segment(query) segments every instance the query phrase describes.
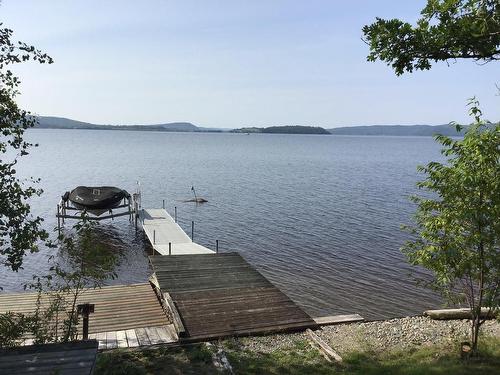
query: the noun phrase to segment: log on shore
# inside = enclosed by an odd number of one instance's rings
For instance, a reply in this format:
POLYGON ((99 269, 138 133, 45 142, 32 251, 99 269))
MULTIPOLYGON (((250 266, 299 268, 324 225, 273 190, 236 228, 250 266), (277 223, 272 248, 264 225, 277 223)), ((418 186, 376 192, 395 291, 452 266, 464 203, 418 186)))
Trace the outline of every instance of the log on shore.
POLYGON ((339 315, 319 317, 313 318, 313 319, 318 325, 322 326, 327 325, 331 325, 345 323, 351 323, 364 321, 364 318, 362 317, 358 314, 351 314, 349 315, 339 315))
POLYGON ((321 353, 329 362, 334 361, 342 364, 342 357, 338 354, 324 341, 318 336, 309 328, 305 331, 308 334, 310 343, 320 351, 321 353))
MULTIPOLYGON (((448 309, 430 310, 424 311, 424 316, 428 316, 432 319, 441 320, 466 319, 471 319, 471 313, 470 309, 466 308, 459 308, 457 309, 448 309)), ((494 319, 497 312, 492 311, 488 308, 481 308, 481 318, 494 319)))

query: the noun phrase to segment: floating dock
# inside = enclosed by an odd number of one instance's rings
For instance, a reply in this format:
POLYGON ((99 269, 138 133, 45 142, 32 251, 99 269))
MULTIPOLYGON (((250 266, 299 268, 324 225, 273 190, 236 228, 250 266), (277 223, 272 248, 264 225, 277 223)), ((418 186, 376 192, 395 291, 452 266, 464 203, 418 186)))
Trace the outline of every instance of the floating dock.
POLYGON ((142 227, 147 238, 156 253, 163 255, 181 255, 204 254, 214 254, 214 251, 196 243, 189 237, 168 213, 165 209, 141 209, 140 216, 142 227))

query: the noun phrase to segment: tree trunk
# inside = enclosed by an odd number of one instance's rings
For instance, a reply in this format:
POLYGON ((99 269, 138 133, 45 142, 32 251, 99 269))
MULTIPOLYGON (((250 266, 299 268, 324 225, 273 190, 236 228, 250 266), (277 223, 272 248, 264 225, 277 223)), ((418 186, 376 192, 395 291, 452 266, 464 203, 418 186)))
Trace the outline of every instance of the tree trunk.
POLYGON ((472 339, 471 356, 477 356, 478 352, 477 347, 478 347, 478 343, 480 327, 480 316, 477 314, 474 315, 478 315, 473 318, 472 327, 472 339))
MULTIPOLYGON (((483 225, 481 216, 481 212, 479 209, 478 216, 478 230, 479 238, 478 251, 480 272, 479 275, 479 291, 478 289, 479 294, 477 304, 472 310, 472 315, 473 319, 472 324, 472 341, 471 356, 477 356, 478 352, 478 342, 480 330, 481 322, 481 307, 483 303, 484 289, 484 276, 485 264, 484 253, 483 230, 483 225)), ((483 193, 481 190, 479 193, 479 208, 481 209, 483 205, 483 193)))

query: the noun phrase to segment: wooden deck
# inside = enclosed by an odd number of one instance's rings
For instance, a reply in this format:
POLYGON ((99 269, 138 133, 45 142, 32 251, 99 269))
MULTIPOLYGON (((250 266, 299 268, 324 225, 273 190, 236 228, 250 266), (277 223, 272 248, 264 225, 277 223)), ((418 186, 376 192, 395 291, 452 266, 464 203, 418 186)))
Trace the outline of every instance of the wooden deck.
POLYGON ((178 340, 177 334, 172 324, 156 327, 149 327, 115 331, 95 333, 89 335, 89 339, 94 339, 98 341, 99 349, 132 348, 142 346, 147 346, 161 344, 169 344, 176 343, 178 340))
MULTIPOLYGON (((157 336, 161 338, 162 342, 172 342, 177 340, 174 330, 163 309, 154 291, 149 283, 128 285, 110 286, 87 291, 79 298, 78 303, 88 303, 95 304, 95 312, 89 316, 89 333, 91 338, 95 337, 100 343, 100 348, 116 347, 123 346, 124 342, 129 346, 136 346, 133 337, 138 331, 151 327, 152 340, 147 336, 142 335, 143 339, 138 339, 139 345, 148 345, 158 342, 157 336), (125 334, 125 341, 122 340, 125 334)), ((37 293, 18 293, 16 294, 0 294, 0 313, 4 313, 9 311, 29 314, 34 311, 37 297, 37 293)), ((46 297, 42 302, 42 307, 49 305, 46 297)), ((80 333, 82 328, 80 323, 78 328, 80 333)), ((30 336, 25 343, 30 344, 30 336)))
MULTIPOLYGON (((290 299, 236 253, 223 253, 221 254, 211 254, 159 256, 149 257, 154 273, 151 280, 159 289, 162 294, 171 298, 186 331, 180 341, 199 341, 234 335, 245 335, 316 328, 317 323, 290 299)), ((179 332, 181 337, 184 332, 179 332)))
POLYGON ((36 374, 40 375, 44 374, 49 375, 55 374, 64 375, 88 375, 92 374, 97 353, 97 343, 94 339, 88 341, 59 344, 53 344, 37 345, 25 347, 18 347, 11 349, 0 349, 0 374, 7 375, 36 374))

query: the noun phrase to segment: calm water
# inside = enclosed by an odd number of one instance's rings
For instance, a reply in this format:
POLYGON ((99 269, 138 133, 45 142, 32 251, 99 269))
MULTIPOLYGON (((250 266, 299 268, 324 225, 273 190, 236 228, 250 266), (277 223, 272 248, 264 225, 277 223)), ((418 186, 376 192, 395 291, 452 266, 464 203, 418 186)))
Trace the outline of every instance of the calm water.
MULTIPOLYGON (((33 202, 33 212, 45 218, 47 228, 55 228, 55 211, 60 195, 78 185, 115 185, 134 192, 137 180, 142 184, 143 207, 161 207, 163 198, 170 213, 177 205, 180 224, 189 234, 191 220, 195 221, 195 241, 213 248, 217 238, 220 243, 220 251, 237 251, 312 315, 358 313, 373 319, 421 313, 424 309, 439 306, 439 298, 414 284, 411 271, 399 249, 408 236, 399 229, 401 224, 408 223, 414 210, 406 197, 416 191, 415 182, 421 178, 416 171, 416 165, 440 158, 439 147, 429 137, 366 137, 166 133, 76 130, 30 130, 28 138, 41 144, 19 167, 20 174, 42 177, 43 197, 33 202), (191 184, 210 202, 199 206, 181 201, 190 197, 191 184)), ((115 283, 144 282, 149 275, 143 235, 135 230, 125 217, 101 223, 101 236, 123 256, 115 283)), ((23 271, 16 274, 0 269, 0 285, 8 291, 20 290, 33 274, 45 271, 49 250, 26 257, 23 271)))

